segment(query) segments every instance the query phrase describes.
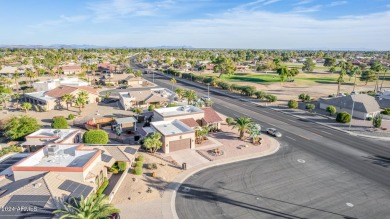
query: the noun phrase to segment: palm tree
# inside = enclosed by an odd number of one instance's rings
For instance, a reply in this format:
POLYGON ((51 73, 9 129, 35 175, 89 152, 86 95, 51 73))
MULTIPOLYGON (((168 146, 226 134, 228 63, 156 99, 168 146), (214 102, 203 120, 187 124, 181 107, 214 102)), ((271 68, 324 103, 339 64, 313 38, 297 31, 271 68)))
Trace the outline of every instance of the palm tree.
POLYGON ((174 84, 178 83, 177 82, 175 78, 171 78, 170 81, 172 85, 172 89, 171 89, 173 92, 173 88, 174 84))
POLYGON ((4 104, 4 108, 7 108, 7 101, 8 103, 11 99, 11 95, 7 93, 0 93, 0 104, 4 104))
POLYGON ((197 99, 197 95, 195 91, 193 90, 186 90, 184 95, 187 99, 188 104, 189 104, 193 101, 197 99))
POLYGON ((82 108, 86 103, 85 97, 84 99, 82 96, 78 96, 75 100, 75 104, 78 108, 79 106, 79 113, 81 113, 82 109, 82 108))
POLYGON ((65 94, 62 98, 61 97, 62 101, 66 102, 67 108, 68 111, 69 109, 69 105, 73 102, 74 98, 74 96, 70 94, 65 94))
POLYGON ((80 91, 78 94, 78 96, 83 98, 83 100, 84 98, 86 103, 89 99, 89 95, 88 92, 84 91, 80 91))
POLYGON ((251 119, 247 117, 239 117, 235 119, 235 123, 233 127, 233 129, 237 128, 240 134, 240 139, 243 140, 244 140, 244 135, 247 130, 252 124, 253 123, 251 119))
POLYGON ((144 143, 143 143, 146 148, 150 150, 150 152, 154 153, 159 149, 160 149, 162 145, 161 138, 161 134, 157 132, 156 132, 152 134, 147 136, 144 140, 144 143))
POLYGON ((340 93, 341 86, 341 83, 344 82, 344 77, 346 73, 347 72, 343 69, 341 69, 339 76, 337 80, 338 84, 338 88, 336 96, 337 95, 340 93))
POLYGON ((355 66, 352 70, 352 72, 354 76, 354 81, 353 92, 355 91, 356 83, 357 75, 360 75, 361 74, 361 70, 359 66, 355 66))
POLYGON ((96 64, 92 64, 91 66, 90 64, 90 68, 92 72, 93 76, 93 81, 95 81, 96 75, 96 71, 98 70, 98 66, 96 64))
POLYGON ((208 134, 210 130, 209 127, 198 127, 195 131, 195 135, 196 139, 195 140, 196 144, 201 144, 204 139, 204 137, 208 134))
POLYGON ((26 112, 32 108, 32 104, 27 102, 25 102, 21 105, 21 109, 25 111, 25 113, 28 113, 26 112))
POLYGON ((52 212, 60 216, 60 219, 65 218, 92 219, 99 218, 107 218, 114 213, 119 213, 120 211, 119 209, 115 208, 112 204, 108 203, 108 197, 103 194, 98 195, 94 194, 86 199, 82 196, 81 196, 80 200, 73 198, 72 203, 65 203, 65 209, 59 209, 52 212))
POLYGON ((37 73, 29 69, 28 68, 25 72, 25 76, 28 77, 29 77, 30 81, 30 85, 32 85, 32 78, 33 78, 37 77, 37 73))
POLYGON ((176 87, 175 92, 178 96, 179 101, 185 94, 185 90, 181 88, 177 88, 176 87))
POLYGON ((17 93, 18 92, 19 92, 18 86, 19 88, 18 84, 18 80, 20 77, 20 73, 16 70, 12 76, 12 80, 13 78, 16 86, 17 93))

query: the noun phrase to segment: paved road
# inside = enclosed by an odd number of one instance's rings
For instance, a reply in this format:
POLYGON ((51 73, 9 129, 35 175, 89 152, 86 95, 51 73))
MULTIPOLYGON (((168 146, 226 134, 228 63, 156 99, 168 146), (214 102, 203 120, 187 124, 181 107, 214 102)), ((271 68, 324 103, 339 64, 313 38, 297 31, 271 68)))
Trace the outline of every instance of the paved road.
POLYGON ((188 219, 211 218, 215 219, 224 218, 250 219, 259 218, 291 218, 295 219, 302 218, 360 218, 381 219, 390 218, 390 193, 388 189, 330 162, 318 158, 314 155, 305 152, 282 141, 281 148, 278 153, 267 157, 211 168, 197 173, 184 182, 177 193, 176 200, 176 208, 179 218, 188 219))
MULTIPOLYGON (((222 113, 230 117, 245 116, 251 117, 256 122, 262 125, 264 129, 268 127, 274 127, 282 131, 283 136, 282 140, 293 146, 297 147, 318 157, 339 165, 387 187, 390 188, 390 171, 388 167, 390 164, 390 146, 389 142, 366 139, 349 135, 345 133, 323 126, 307 121, 301 121, 300 119, 274 111, 265 107, 261 107, 241 100, 232 98, 210 91, 211 97, 214 103, 213 108, 222 113)), ((171 88, 171 84, 161 76, 155 75, 155 83, 161 87, 171 88)), ((178 86, 190 87, 195 90, 201 95, 207 95, 207 88, 203 89, 199 89, 191 84, 182 84, 178 82, 178 86)), ((144 76, 149 79, 150 75, 144 76)))

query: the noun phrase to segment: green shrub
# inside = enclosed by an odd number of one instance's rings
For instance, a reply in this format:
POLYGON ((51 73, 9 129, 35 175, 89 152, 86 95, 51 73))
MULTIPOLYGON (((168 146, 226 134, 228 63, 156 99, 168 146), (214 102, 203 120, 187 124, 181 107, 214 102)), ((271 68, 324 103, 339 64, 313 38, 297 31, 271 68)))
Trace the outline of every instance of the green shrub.
POLYGON ((40 110, 38 106, 36 105, 34 105, 34 108, 36 112, 40 112, 40 110))
POLYGON ((52 122, 51 127, 55 129, 67 129, 69 125, 68 126, 68 121, 62 116, 57 116, 59 117, 54 117, 52 122))
POLYGON ((12 117, 4 127, 4 135, 8 138, 12 140, 16 140, 17 139, 22 140, 24 136, 25 136, 34 132, 40 129, 41 125, 38 122, 36 118, 22 115, 24 116, 12 117))
POLYGON ((96 193, 98 195, 102 194, 107 187, 109 183, 108 179, 106 178, 104 178, 104 180, 102 184, 99 188, 96 193))
POLYGON ((136 160, 139 161, 144 162, 144 156, 140 155, 139 155, 136 160))
POLYGON ((295 100, 289 100, 288 105, 289 108, 296 109, 298 108, 298 102, 295 100))
POLYGON ((349 113, 345 112, 341 112, 337 114, 336 121, 342 123, 349 123, 351 120, 351 115, 349 113))
POLYGON ((371 121, 374 119, 371 117, 367 117, 366 120, 371 121))
POLYGON ((309 112, 313 112, 315 108, 315 105, 313 104, 308 104, 310 103, 306 104, 305 108, 308 109, 309 112))
POLYGON ((231 125, 235 123, 235 119, 234 119, 230 117, 227 117, 229 118, 225 118, 227 119, 225 120, 228 125, 231 125))
POLYGON ((174 103, 170 103, 166 106, 169 107, 174 107, 178 106, 178 105, 174 103))
POLYGON ((108 171, 114 173, 112 174, 116 174, 120 171, 116 168, 112 167, 108 169, 108 171))
POLYGON ((143 167, 143 162, 141 161, 136 161, 135 166, 136 167, 143 167))
POLYGON ((148 110, 148 111, 152 112, 155 108, 155 106, 156 105, 153 104, 149 105, 148 110))
POLYGON ((0 157, 5 155, 9 153, 16 152, 22 152, 23 150, 23 148, 15 145, 13 145, 11 146, 5 147, 0 150, 0 157))
POLYGON ((302 94, 299 95, 298 98, 299 99, 303 102, 307 102, 311 100, 309 99, 311 99, 309 95, 307 94, 302 93, 302 94))
POLYGON ((380 128, 382 124, 382 117, 379 113, 379 115, 377 115, 373 118, 372 123, 375 128, 380 128))
POLYGON ((122 161, 119 161, 118 164, 119 171, 121 171, 121 172, 125 170, 127 167, 127 163, 122 161))
POLYGON ((264 99, 266 95, 266 93, 262 91, 257 91, 253 94, 255 95, 257 99, 264 99))
POLYGON ((150 163, 147 165, 148 169, 152 169, 150 170, 154 169, 157 169, 158 167, 159 166, 155 163, 150 163))
POLYGON ((332 115, 336 114, 337 110, 336 107, 335 107, 331 105, 329 105, 328 107, 327 105, 326 111, 330 113, 330 115, 332 115))
POLYGON ((385 108, 384 111, 381 112, 381 114, 386 115, 390 115, 390 108, 385 108))
POLYGON ((135 167, 134 170, 134 174, 136 175, 140 175, 144 172, 142 172, 142 167, 135 167))
POLYGON ((269 102, 273 102, 277 101, 277 97, 274 95, 269 94, 265 96, 265 99, 269 102))
POLYGON ((73 114, 69 114, 68 116, 68 120, 73 120, 75 117, 75 115, 73 114))
POLYGON ((108 138, 108 133, 103 130, 90 130, 86 132, 85 131, 83 138, 83 142, 89 144, 107 144, 109 139, 108 138))

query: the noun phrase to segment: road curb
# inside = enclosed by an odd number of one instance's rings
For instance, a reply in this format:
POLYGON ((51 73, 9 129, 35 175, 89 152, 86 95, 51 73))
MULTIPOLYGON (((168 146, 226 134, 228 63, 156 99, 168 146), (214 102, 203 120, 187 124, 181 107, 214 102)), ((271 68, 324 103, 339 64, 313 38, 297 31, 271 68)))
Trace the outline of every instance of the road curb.
POLYGON ((175 202, 176 198, 176 194, 179 188, 183 182, 191 176, 201 171, 209 168, 227 164, 230 164, 238 162, 243 161, 260 158, 271 155, 277 152, 280 148, 280 144, 276 139, 270 138, 277 146, 271 151, 266 153, 263 152, 249 155, 245 155, 234 158, 226 158, 222 160, 218 160, 210 162, 206 164, 200 165, 190 170, 190 172, 185 172, 176 177, 167 187, 168 192, 164 192, 162 200, 162 213, 163 219, 179 219, 176 210, 175 202))

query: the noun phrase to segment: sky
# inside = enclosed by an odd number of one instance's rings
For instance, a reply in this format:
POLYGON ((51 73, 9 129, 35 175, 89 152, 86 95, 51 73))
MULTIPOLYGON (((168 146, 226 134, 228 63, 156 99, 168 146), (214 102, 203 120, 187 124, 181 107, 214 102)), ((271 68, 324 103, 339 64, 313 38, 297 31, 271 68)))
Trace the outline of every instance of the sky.
POLYGON ((118 47, 191 46, 195 48, 231 48, 254 49, 357 49, 390 50, 390 0, 33 0, 0 0, 0 45, 41 45, 64 44, 81 44, 118 47))

